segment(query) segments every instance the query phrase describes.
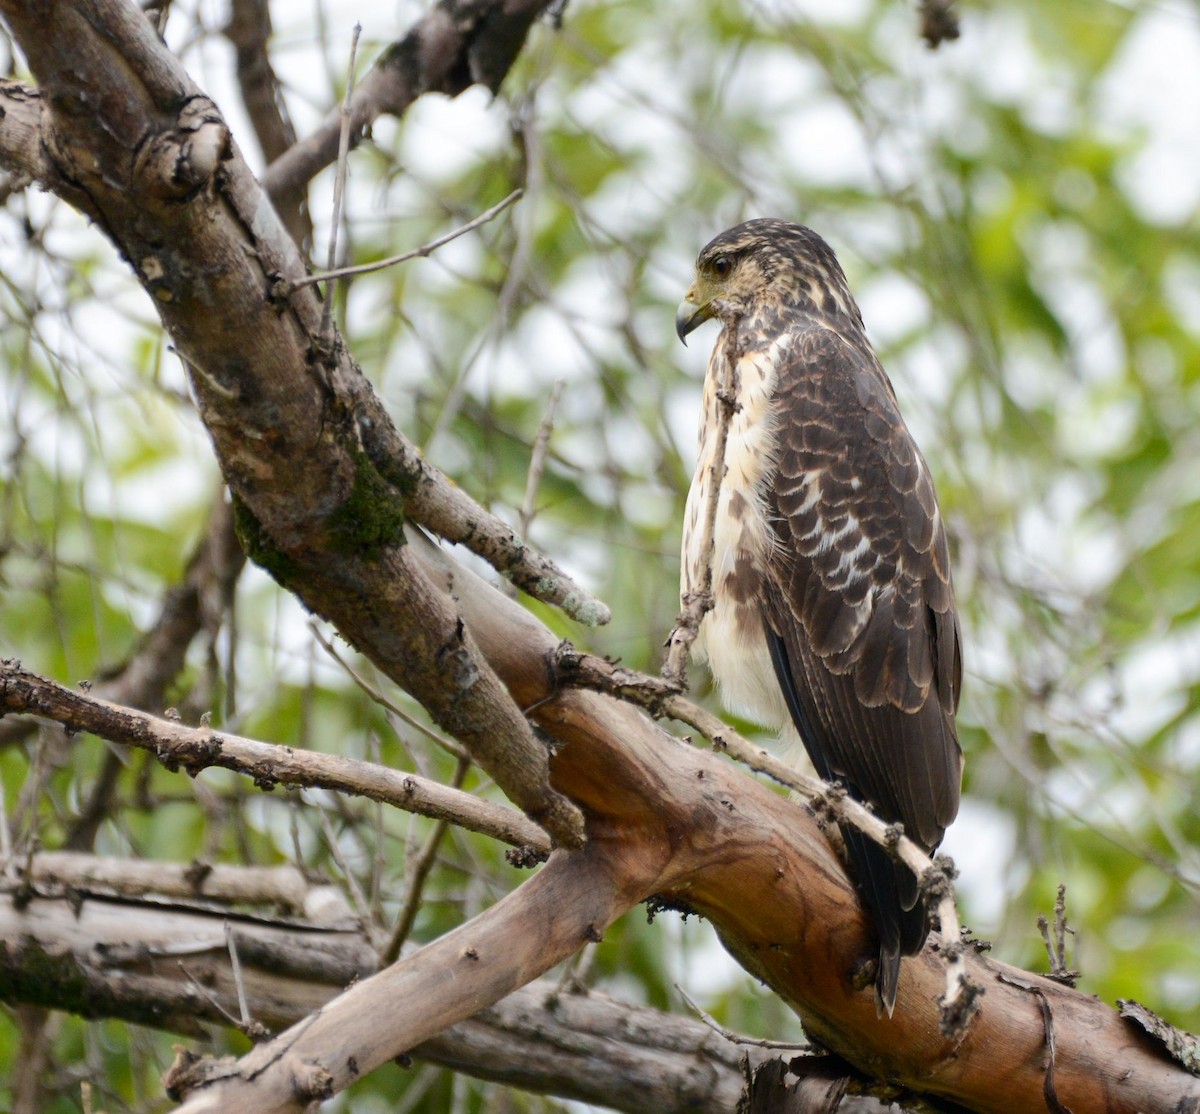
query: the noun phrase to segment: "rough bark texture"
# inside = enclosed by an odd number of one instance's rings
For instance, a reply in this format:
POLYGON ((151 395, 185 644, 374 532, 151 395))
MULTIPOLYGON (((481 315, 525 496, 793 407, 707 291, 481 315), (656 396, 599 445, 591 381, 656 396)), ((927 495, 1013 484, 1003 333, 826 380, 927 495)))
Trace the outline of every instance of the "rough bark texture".
POLYGON ((195 776, 204 768, 219 767, 248 775, 260 789, 271 791, 277 784, 329 789, 394 805, 422 816, 453 821, 458 826, 497 838, 522 850, 523 858, 544 859, 551 849, 545 833, 516 811, 419 776, 333 754, 265 743, 204 727, 194 728, 106 701, 86 692, 72 690, 31 674, 15 661, 0 663, 0 712, 27 713, 58 723, 71 732, 88 731, 100 737, 151 752, 165 767, 195 776))
POLYGON ((405 494, 385 478, 364 450, 351 400, 368 389, 337 335, 323 336, 320 306, 310 287, 277 298, 278 281, 300 278, 304 268, 295 246, 239 154, 215 108, 191 82, 136 9, 116 0, 87 3, 3 4, 3 10, 43 87, 42 137, 60 176, 86 195, 89 209, 142 280, 191 375, 192 386, 238 512, 240 536, 250 555, 317 613, 333 619, 348 639, 425 705, 438 723, 465 743, 515 802, 566 847, 582 839, 582 821, 575 807, 548 786, 547 754, 489 666, 477 653, 448 601, 428 589, 404 547, 405 494))
MULTIPOLYGON (((175 1085, 192 1090, 187 1110, 298 1110, 522 986, 599 934, 632 905, 655 893, 702 912, 740 961, 794 1006, 813 1035, 863 1070, 980 1111, 1035 1110, 1175 1112, 1200 1109, 1200 1080, 1174 1065, 1108 1006, 1055 983, 970 955, 969 973, 986 991, 980 1011, 958 1032, 941 1031, 942 964, 933 945, 902 969, 895 1019, 879 1020, 864 965, 875 948, 850 883, 810 815, 709 754, 697 752, 654 726, 639 711, 592 693, 556 690, 551 667, 556 640, 528 614, 444 559, 405 542, 406 491, 367 449, 387 419, 336 335, 322 335, 320 307, 310 288, 290 290, 303 271, 301 259, 209 100, 193 86, 134 5, 113 0, 0 0, 0 6, 42 87, 42 99, 5 90, 10 101, 39 106, 39 144, 0 126, 0 147, 99 222, 141 279, 189 371, 200 411, 237 502, 241 536, 253 557, 410 692, 491 771, 510 796, 559 841, 545 869, 476 919, 348 990, 291 1030, 232 1064, 198 1064, 173 1074, 175 1085), (562 745, 552 767, 520 708, 562 745)), ((495 49, 470 40, 478 69, 449 66, 447 81, 484 76, 519 44, 509 14, 538 6, 479 3, 470 36, 485 35, 489 17, 501 21, 495 49)))
MULTIPOLYGON (((331 999, 342 987, 376 969, 377 954, 352 920, 332 916, 326 887, 308 887, 293 869, 219 867, 176 878, 93 857, 39 855, 28 876, 0 887, 0 973, 0 999, 47 1003, 91 1016, 124 1018, 197 1038, 208 1024, 226 1026, 238 1020, 239 1000, 225 928, 231 926, 239 956, 242 996, 253 1023, 274 1031, 293 1024, 331 999), (228 902, 282 905, 295 914, 308 907, 325 910, 321 918, 285 919, 236 911, 228 902)), ((699 1022, 537 980, 411 1049, 413 1056, 492 1080, 633 1112, 723 1114, 734 1107, 741 1089, 743 1047, 724 1039, 699 1022)), ((771 1054, 751 1049, 749 1061, 755 1066, 771 1054)))
MULTIPOLYGON (((373 119, 385 112, 400 116, 417 97, 430 91, 456 96, 478 81, 495 93, 516 57, 534 20, 551 5, 552 0, 440 0, 402 39, 389 48, 355 90, 349 105, 351 141, 356 144, 373 119)), ((316 132, 275 159, 264 175, 264 187, 273 198, 305 183, 337 157, 341 122, 335 114, 316 132)))

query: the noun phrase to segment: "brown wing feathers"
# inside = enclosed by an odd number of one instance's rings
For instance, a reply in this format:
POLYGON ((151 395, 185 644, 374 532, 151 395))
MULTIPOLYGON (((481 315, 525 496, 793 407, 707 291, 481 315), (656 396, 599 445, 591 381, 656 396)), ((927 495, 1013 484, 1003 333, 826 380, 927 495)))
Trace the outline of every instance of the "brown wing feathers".
MULTIPOLYGON (((770 562, 764 608, 776 672, 795 724, 820 775, 842 780, 856 798, 869 801, 884 819, 903 823, 908 834, 929 851, 938 844, 957 809, 961 762, 953 724, 960 667, 944 534, 938 521, 932 486, 897 410, 890 388, 871 351, 826 328, 802 332, 781 360, 777 386, 778 462, 768 501, 778 541, 770 562)), ((900 954, 915 954, 925 939, 925 910, 917 895, 916 878, 869 841, 849 832, 847 843, 881 938, 881 997, 892 1006, 900 954)))
MULTIPOLYGON (((725 353, 738 353, 738 403, 729 445, 739 465, 722 483, 740 482, 736 517, 718 524, 723 560, 744 563, 754 574, 717 584, 718 606, 705 621, 706 653, 728 702, 774 723, 790 717, 821 776, 839 780, 889 822, 897 821, 928 851, 937 845, 957 810, 962 760, 953 723, 962 669, 947 547, 929 473, 900 415, 893 391, 867 340, 860 314, 834 254, 816 232, 786 221, 760 218, 719 234, 700 253, 694 280, 675 316, 680 339, 714 316, 724 327, 710 362, 701 457, 689 505, 707 482, 715 382, 723 381, 725 353), (757 680, 770 662, 787 712, 757 680)), ((901 954, 916 953, 925 938, 926 921, 915 878, 879 847, 850 829, 845 840, 881 938, 878 1000, 890 1011, 895 999, 901 954)), ((703 561, 696 530, 684 530, 684 565, 693 572, 703 561)))

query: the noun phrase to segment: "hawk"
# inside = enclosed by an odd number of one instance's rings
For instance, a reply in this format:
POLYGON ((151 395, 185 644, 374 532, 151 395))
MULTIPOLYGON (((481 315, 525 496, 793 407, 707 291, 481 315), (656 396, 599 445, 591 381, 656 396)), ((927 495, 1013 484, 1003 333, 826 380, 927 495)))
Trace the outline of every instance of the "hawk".
MULTIPOLYGON (((962 760, 954 722, 961 680, 960 640, 946 538, 930 473, 900 414, 893 389, 867 338, 859 310, 831 247, 809 228, 777 219, 756 219, 717 235, 699 254, 693 281, 675 322, 681 340, 709 318, 722 324, 706 374, 698 463, 687 501, 682 547, 681 594, 701 588, 705 511, 714 477, 720 390, 732 365, 732 404, 711 551, 714 606, 701 622, 692 655, 708 662, 728 709, 779 730, 789 761, 803 760, 799 742, 822 779, 840 783, 887 822, 901 822, 907 835, 928 852, 937 847, 958 809, 962 760)), ((876 1007, 892 1015, 902 955, 917 955, 927 936, 927 911, 914 874, 848 824, 843 834, 854 872, 879 938, 876 1007)))

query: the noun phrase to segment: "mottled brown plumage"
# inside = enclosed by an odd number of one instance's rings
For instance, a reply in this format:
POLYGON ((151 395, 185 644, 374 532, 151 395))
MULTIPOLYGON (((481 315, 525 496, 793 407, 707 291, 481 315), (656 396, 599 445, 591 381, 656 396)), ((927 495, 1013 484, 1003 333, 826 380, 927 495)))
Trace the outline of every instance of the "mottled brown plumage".
MULTIPOLYGON (((904 424, 890 383, 866 337, 861 317, 832 249, 808 228, 777 220, 752 220, 719 235, 699 253, 696 278, 676 318, 681 339, 709 317, 722 324, 707 371, 698 463, 685 518, 681 586, 685 593, 700 585, 702 515, 713 473, 719 385, 732 358, 737 406, 731 418, 712 546, 714 607, 701 625, 694 654, 709 663, 730 708, 779 729, 785 741, 799 739, 820 776, 837 781, 928 850, 933 850, 958 810, 962 759, 954 723, 962 670, 946 539, 928 469, 904 424)), ((844 832, 857 879, 880 936, 878 1003, 890 1013, 894 1005, 901 955, 919 952, 927 933, 926 912, 914 875, 858 832, 844 832)))

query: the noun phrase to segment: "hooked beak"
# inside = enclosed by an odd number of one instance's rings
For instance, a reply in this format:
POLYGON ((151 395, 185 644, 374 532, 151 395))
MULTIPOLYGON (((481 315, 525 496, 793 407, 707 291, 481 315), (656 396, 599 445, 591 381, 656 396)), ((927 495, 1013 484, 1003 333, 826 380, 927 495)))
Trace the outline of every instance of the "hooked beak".
POLYGON ((675 320, 676 332, 681 342, 686 346, 686 337, 700 325, 715 315, 711 302, 699 306, 692 300, 695 295, 694 287, 689 291, 677 309, 675 320))

